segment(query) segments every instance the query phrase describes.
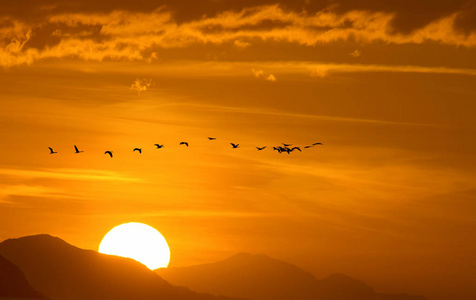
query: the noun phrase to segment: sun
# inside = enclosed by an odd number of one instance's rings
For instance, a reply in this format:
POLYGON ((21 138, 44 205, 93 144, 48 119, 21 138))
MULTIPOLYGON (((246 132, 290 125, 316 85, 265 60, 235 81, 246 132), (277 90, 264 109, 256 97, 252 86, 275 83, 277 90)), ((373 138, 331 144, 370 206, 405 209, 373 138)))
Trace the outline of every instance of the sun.
POLYGON ((152 270, 159 268, 164 268, 168 266, 170 259, 170 249, 165 239, 159 231, 148 225, 141 223, 132 222, 119 225, 111 229, 103 238, 99 246, 99 253, 114 255, 131 258, 142 263, 152 270))

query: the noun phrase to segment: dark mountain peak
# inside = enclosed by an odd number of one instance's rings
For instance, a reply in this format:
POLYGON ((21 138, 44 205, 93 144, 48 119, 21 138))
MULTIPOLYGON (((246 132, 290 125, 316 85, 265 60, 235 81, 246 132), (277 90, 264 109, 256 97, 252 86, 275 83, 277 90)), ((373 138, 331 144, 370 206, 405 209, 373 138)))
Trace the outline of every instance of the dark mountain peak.
POLYGON ((179 285, 188 287, 195 291, 213 293, 211 294, 252 299, 280 299, 284 298, 295 299, 308 299, 307 291, 316 283, 316 279, 310 274, 291 264, 271 258, 262 254, 240 253, 218 262, 205 264, 182 268, 171 268, 155 270, 159 275, 170 282, 179 285))
POLYGON ((80 300, 84 299, 97 300, 126 300, 130 299, 151 300, 159 299, 180 300, 188 299, 193 300, 203 299, 209 300, 214 298, 208 295, 198 295, 186 289, 179 289, 171 285, 140 263, 131 259, 121 257, 102 254, 92 250, 86 250, 73 246, 58 238, 43 234, 15 239, 6 240, 0 244, 0 254, 20 268, 31 286, 53 300, 80 300))
POLYGON ((30 298, 39 299, 44 298, 42 295, 31 287, 22 271, 14 264, 2 256, 0 256, 0 297, 23 298, 30 298))
POLYGON ((1 244, 19 246, 29 245, 33 246, 38 245, 42 245, 42 247, 49 246, 47 245, 58 247, 75 247, 69 244, 63 240, 57 237, 52 236, 48 234, 39 234, 17 238, 8 239, 0 243, 1 244))
POLYGON ((266 259, 270 259, 269 257, 263 254, 252 254, 244 252, 240 252, 226 259, 223 260, 226 261, 244 261, 249 260, 266 259))

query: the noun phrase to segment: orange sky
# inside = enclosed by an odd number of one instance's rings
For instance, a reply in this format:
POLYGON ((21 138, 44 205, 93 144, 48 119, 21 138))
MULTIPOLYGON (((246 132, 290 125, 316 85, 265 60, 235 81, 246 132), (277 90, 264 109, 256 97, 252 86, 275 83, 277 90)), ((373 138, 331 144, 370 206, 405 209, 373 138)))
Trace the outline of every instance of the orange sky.
POLYGON ((424 295, 434 300, 475 298, 476 170, 475 114, 476 78, 476 1, 352 1, 348 0, 264 1, 67 1, 5 1, 0 3, 0 240, 38 233, 53 234, 80 248, 95 249, 108 229, 125 222, 144 222, 160 230, 171 246, 171 266, 182 266, 219 260, 240 252, 262 253, 293 263, 321 278, 337 271, 362 280, 381 292, 403 292, 424 295), (269 149, 284 142, 302 146, 321 141, 325 146, 309 148, 301 153, 279 154, 269 149), (113 160, 103 154, 105 150, 115 151, 113 160), (143 147, 142 155, 131 152, 134 147, 143 147), (86 152, 74 155, 75 144, 86 152), (240 143, 240 149, 231 149, 230 142, 240 143), (166 144, 163 149, 155 150, 154 143, 166 144), (268 149, 258 152, 254 147, 267 145, 268 149), (178 146, 180 141, 188 141, 191 147, 178 146), (52 147, 59 153, 51 156, 47 147, 52 147))

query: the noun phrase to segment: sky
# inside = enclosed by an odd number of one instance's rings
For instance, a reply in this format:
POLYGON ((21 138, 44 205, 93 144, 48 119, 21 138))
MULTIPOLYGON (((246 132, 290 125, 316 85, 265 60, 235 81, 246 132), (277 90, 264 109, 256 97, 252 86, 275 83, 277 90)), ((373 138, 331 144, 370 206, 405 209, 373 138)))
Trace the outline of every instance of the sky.
POLYGON ((294 264, 321 278, 337 272, 362 280, 379 292, 420 294, 435 300, 475 298, 476 254, 476 139, 476 1, 305 0, 301 1, 200 0, 196 1, 116 1, 3 0, 0 5, 0 240, 48 232, 80 248, 97 250, 102 237, 113 227, 126 222, 143 222, 161 231, 171 248, 171 266, 185 266, 221 260, 239 252, 262 253, 294 264), (271 148, 287 142, 304 150, 281 155, 271 148), (85 153, 74 154, 74 144, 85 153), (241 147, 233 150, 229 143, 239 143, 241 147), (303 149, 316 141, 324 144, 303 149), (155 143, 164 144, 163 149, 155 149, 155 143), (143 154, 131 151, 140 146, 143 154), (114 151, 112 159, 103 152, 114 151), (189 148, 178 144, 187 140, 189 148), (48 154, 51 146, 58 154, 48 154))

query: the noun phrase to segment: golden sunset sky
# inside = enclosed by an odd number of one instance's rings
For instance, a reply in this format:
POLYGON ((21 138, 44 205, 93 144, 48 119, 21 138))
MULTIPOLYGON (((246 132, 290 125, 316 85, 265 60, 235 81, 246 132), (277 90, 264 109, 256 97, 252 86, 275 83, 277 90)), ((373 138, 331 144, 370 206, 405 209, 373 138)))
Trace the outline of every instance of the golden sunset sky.
POLYGON ((262 253, 297 265, 319 278, 338 272, 362 280, 380 292, 403 292, 422 295, 435 300, 476 298, 476 238, 476 1, 313 0, 297 1, 206 0, 118 1, 2 0, 0 10, 0 240, 41 233, 51 234, 81 248, 96 250, 103 236, 114 226, 127 222, 143 222, 156 228, 165 236, 171 249, 171 266, 184 266, 221 260, 239 252, 262 253), (271 148, 288 142, 304 151, 280 155, 271 148), (107 150, 115 151, 112 159, 103 153, 107 150), (230 142, 241 144, 239 149, 231 149, 230 142), (302 149, 318 141, 324 145, 302 149), (180 141, 189 141, 190 147, 179 146, 180 141), (85 153, 74 154, 74 144, 85 153), (155 149, 154 143, 165 144, 163 149, 155 149), (48 146, 59 153, 50 156, 48 146), (131 151, 140 146, 143 154, 131 151), (268 146, 261 152, 255 146, 268 146))

